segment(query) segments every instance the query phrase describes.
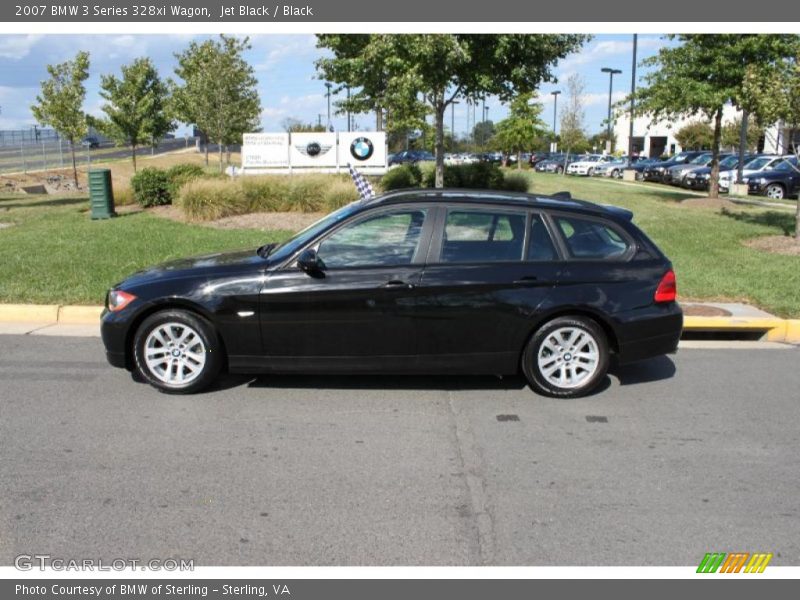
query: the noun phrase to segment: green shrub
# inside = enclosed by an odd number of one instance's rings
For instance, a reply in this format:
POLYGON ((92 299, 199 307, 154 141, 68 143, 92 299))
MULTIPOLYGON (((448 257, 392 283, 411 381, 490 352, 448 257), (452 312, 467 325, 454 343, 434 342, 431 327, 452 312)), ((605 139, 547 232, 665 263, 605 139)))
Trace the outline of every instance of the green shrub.
POLYGON ((137 172, 131 179, 130 182, 134 197, 139 204, 144 207, 171 204, 172 200, 172 191, 167 173, 159 169, 148 167, 137 172))
POLYGON ((422 173, 419 166, 412 164, 404 164, 388 170, 386 174, 381 178, 380 183, 382 189, 386 191, 409 188, 419 187, 422 180, 422 173))
POLYGON ((175 197, 178 191, 186 182, 206 176, 203 167, 197 164, 189 163, 180 163, 169 168, 166 172, 175 197))
POLYGON ((508 173, 504 175, 503 189, 508 191, 525 192, 529 191, 529 186, 530 180, 523 173, 508 173))
POLYGON ((239 181, 197 179, 184 185, 180 190, 176 203, 190 220, 212 220, 234 215, 245 214, 253 211, 250 202, 239 181))
MULTIPOLYGON (((444 187, 478 189, 490 189, 497 190, 504 189, 504 176, 502 170, 494 164, 486 162, 478 162, 476 163, 444 166, 444 187)), ((431 166, 424 169, 423 174, 423 187, 435 188, 435 168, 431 166)))

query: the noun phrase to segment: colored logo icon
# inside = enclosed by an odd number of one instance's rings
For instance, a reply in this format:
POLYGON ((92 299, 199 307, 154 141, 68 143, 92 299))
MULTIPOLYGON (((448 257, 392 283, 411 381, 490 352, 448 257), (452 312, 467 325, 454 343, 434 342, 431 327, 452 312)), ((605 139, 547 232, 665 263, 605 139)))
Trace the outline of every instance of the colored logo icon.
POLYGON ((354 139, 350 146, 350 153, 356 160, 365 161, 369 159, 374 154, 374 146, 370 139, 363 137, 359 137, 354 139))
POLYGON ((763 573, 773 556, 773 553, 706 553, 696 571, 698 573, 763 573))

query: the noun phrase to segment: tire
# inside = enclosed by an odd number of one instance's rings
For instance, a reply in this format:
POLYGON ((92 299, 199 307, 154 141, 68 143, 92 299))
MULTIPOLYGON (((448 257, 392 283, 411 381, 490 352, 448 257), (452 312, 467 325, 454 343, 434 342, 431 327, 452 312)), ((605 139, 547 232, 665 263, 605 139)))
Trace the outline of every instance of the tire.
POLYGON ((784 199, 785 195, 784 187, 780 184, 774 183, 769 185, 766 189, 766 196, 772 199, 784 199))
POLYGON ((560 166, 556 168, 556 173, 558 174, 562 174, 564 172, 564 168, 560 166))
POLYGON ((614 169, 613 171, 612 169, 611 178, 613 179, 617 179, 621 178, 620 176, 620 172, 618 169, 614 169))
POLYGON ((579 316, 566 316, 556 318, 544 324, 531 337, 522 355, 522 370, 529 384, 534 391, 545 396, 560 398, 574 398, 584 396, 592 392, 607 374, 610 353, 607 338, 602 328, 594 321, 588 318, 579 316), (562 345, 565 341, 569 343, 578 343, 578 347, 562 345), (575 356, 580 351, 581 357, 575 356))
POLYGON ((588 177, 592 177, 594 172, 594 170, 593 168, 589 168, 587 171, 587 175, 588 177))
POLYGON ((223 364, 222 345, 214 328, 207 320, 194 313, 183 310, 166 310, 155 313, 144 320, 137 330, 134 339, 134 359, 137 372, 152 386, 165 393, 182 394, 194 393, 207 388, 216 378, 223 364))

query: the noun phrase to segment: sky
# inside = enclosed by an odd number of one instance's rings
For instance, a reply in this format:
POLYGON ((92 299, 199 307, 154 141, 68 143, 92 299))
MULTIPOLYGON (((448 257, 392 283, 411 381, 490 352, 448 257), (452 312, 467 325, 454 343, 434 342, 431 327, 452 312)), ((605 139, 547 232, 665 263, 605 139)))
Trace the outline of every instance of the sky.
MULTIPOLYGON (((103 101, 99 94, 100 74, 119 73, 121 66, 140 56, 150 57, 164 78, 172 76, 176 61, 173 54, 181 51, 193 40, 202 40, 209 36, 177 35, 0 35, 0 129, 30 129, 36 123, 29 108, 34 101, 41 81, 47 77, 46 65, 61 62, 84 50, 90 53, 91 75, 87 83, 86 112, 102 117, 101 108, 103 101)), ((324 82, 317 78, 313 62, 324 54, 316 45, 316 36, 304 34, 280 35, 251 35, 252 48, 245 57, 255 69, 262 105, 262 127, 264 131, 281 131, 284 119, 292 118, 307 122, 328 121, 324 82)), ((614 79, 613 102, 622 99, 631 88, 632 35, 597 35, 578 52, 562 60, 554 70, 559 82, 543 84, 539 91, 544 106, 543 119, 552 125, 553 110, 551 90, 564 89, 565 80, 573 73, 581 74, 586 84, 585 109, 585 126, 589 135, 601 131, 607 112, 609 78, 600 68, 607 67, 623 70, 614 79)), ((656 35, 639 35, 638 59, 654 55, 667 41, 656 35)), ((455 106, 455 129, 457 136, 468 132, 467 106, 462 103, 455 106)), ((506 107, 494 97, 487 100, 488 119, 496 122, 507 114, 506 107)), ((354 119, 357 129, 364 130, 374 129, 374 116, 358 115, 354 119)), ((346 117, 333 115, 332 124, 338 130, 346 130, 346 117)), ((448 108, 446 125, 449 129, 452 118, 448 108)), ((181 126, 176 133, 181 136, 187 129, 181 126)))

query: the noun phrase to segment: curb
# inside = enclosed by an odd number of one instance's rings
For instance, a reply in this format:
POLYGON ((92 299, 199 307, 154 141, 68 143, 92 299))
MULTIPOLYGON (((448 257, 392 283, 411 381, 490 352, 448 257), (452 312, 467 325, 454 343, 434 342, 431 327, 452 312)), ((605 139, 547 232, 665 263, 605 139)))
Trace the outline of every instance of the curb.
POLYGON ((695 332, 724 332, 763 333, 764 341, 794 343, 800 343, 800 319, 783 319, 776 317, 710 317, 684 316, 684 330, 695 332))
POLYGON ((19 323, 23 322, 36 323, 84 325, 89 324, 99 324, 101 314, 103 310, 102 306, 41 305, 27 304, 0 304, 0 322, 10 322, 19 323))
MULTIPOLYGON (((800 343, 800 319, 783 319, 776 317, 712 317, 684 316, 684 331, 708 333, 723 332, 762 333, 764 341, 792 343, 800 343)), ((89 325, 98 324, 103 310, 101 306, 11 304, 0 304, 0 322, 89 325)))

